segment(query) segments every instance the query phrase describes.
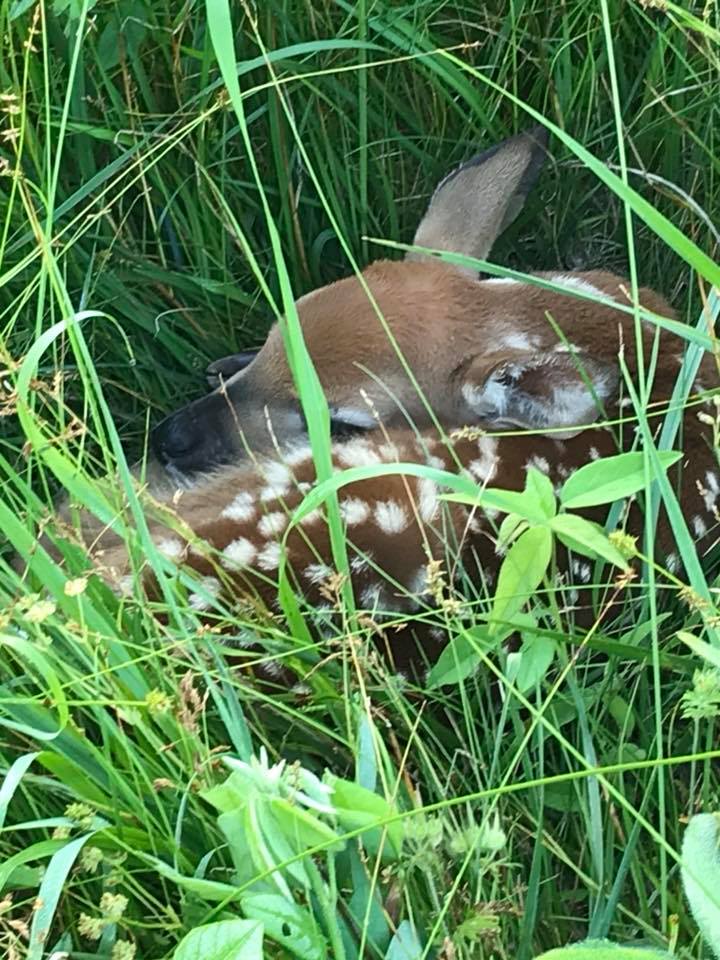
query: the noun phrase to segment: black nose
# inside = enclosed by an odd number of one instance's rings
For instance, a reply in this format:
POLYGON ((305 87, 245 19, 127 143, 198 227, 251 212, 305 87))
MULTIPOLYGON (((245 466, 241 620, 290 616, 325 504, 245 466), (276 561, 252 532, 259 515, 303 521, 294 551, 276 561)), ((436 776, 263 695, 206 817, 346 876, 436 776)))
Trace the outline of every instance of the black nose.
POLYGON ((156 426, 151 435, 151 444, 155 454, 161 462, 165 463, 169 461, 185 459, 203 444, 203 435, 199 421, 183 410, 168 416, 156 426))

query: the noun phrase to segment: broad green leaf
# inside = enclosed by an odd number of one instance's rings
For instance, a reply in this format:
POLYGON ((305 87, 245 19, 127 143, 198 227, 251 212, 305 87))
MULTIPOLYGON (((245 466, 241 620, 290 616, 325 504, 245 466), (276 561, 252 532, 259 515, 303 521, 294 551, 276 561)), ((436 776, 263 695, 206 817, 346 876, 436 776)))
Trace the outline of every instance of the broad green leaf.
POLYGON ((199 927, 189 933, 181 942, 174 953, 173 960, 263 960, 263 924, 255 920, 236 919, 221 921, 199 927))
POLYGON ((357 843, 348 849, 348 859, 350 867, 349 883, 353 893, 346 905, 357 929, 365 929, 369 943, 380 951, 387 947, 391 938, 391 930, 383 903, 382 887, 377 881, 373 862, 361 857, 359 847, 357 843))
POLYGON ((720 669, 720 650, 686 631, 678 631, 677 636, 684 643, 698 656, 710 663, 715 668, 720 669))
POLYGON ((552 950, 539 956, 536 960, 650 960, 650 958, 670 958, 670 954, 650 948, 625 946, 621 946, 608 941, 586 941, 586 942, 552 950))
POLYGON ((720 906, 718 900, 718 888, 720 884, 720 856, 718 846, 720 823, 720 816, 716 813, 703 813, 691 817, 683 837, 681 871, 683 887, 693 915, 702 935, 716 958, 720 956, 720 906))
POLYGON ((550 527, 564 545, 574 552, 594 559, 601 558, 613 564, 623 570, 627 569, 627 561, 616 547, 611 543, 602 527, 577 515, 564 513, 557 516, 550 521, 550 527))
POLYGON ((479 505, 486 509, 496 510, 505 513, 515 513, 524 519, 532 523, 542 523, 549 519, 542 504, 538 502, 536 495, 526 489, 522 492, 506 490, 498 488, 489 488, 483 489, 478 487, 476 491, 468 492, 461 492, 441 495, 441 499, 473 505, 479 505))
MULTIPOLYGON (((564 507, 574 509, 611 503, 637 493, 645 488, 644 455, 640 452, 630 452, 593 461, 580 468, 567 479, 560 491, 560 500, 564 507)), ((661 466, 665 471, 682 457, 682 453, 675 451, 658 451, 657 455, 661 466)))
POLYGON ((492 644, 488 643, 486 628, 481 627, 470 631, 464 631, 456 636, 446 645, 438 659, 429 672, 426 683, 428 688, 458 684, 468 676, 472 674, 482 659, 481 649, 489 650, 499 642, 494 639, 492 644))
POLYGON ((402 823, 398 821, 376 826, 377 823, 397 813, 397 808, 383 797, 351 781, 331 776, 327 779, 333 789, 331 800, 336 810, 338 821, 343 828, 350 831, 367 826, 367 832, 362 833, 362 841, 368 851, 375 854, 381 850, 381 841, 383 861, 397 859, 402 845, 403 835, 402 823), (383 842, 382 831, 386 830, 383 842))
POLYGON ((497 542, 497 546, 503 550, 507 550, 513 541, 527 528, 528 524, 524 518, 514 513, 510 513, 503 520, 498 531, 497 542))
POLYGON ((528 635, 524 640, 519 652, 520 662, 514 681, 517 688, 523 693, 531 689, 541 682, 553 661, 556 651, 556 644, 552 639, 539 635, 532 636, 528 635))
POLYGON ((241 905, 243 913, 250 919, 261 922, 268 937, 287 949, 292 955, 303 960, 323 960, 327 955, 324 937, 311 913, 283 897, 275 894, 258 894, 242 898, 241 905))
POLYGON ((541 471, 534 467, 530 467, 527 472, 526 489, 527 496, 534 498, 535 502, 546 519, 554 517, 557 511, 556 498, 552 483, 549 478, 541 471))
POLYGON ((283 798, 276 797, 268 799, 268 809, 272 811, 273 820, 296 852, 323 845, 329 850, 338 851, 343 848, 344 843, 340 842, 332 828, 307 811, 283 798))
POLYGON ((415 928, 410 921, 404 919, 399 926, 389 946, 384 960, 421 960, 425 953, 415 928))
POLYGON ((546 527, 533 527, 524 532, 512 546, 503 561, 499 572, 497 586, 490 619, 489 635, 494 637, 502 627, 503 623, 511 619, 525 604, 540 584, 544 576, 551 558, 552 544, 552 532, 546 527))

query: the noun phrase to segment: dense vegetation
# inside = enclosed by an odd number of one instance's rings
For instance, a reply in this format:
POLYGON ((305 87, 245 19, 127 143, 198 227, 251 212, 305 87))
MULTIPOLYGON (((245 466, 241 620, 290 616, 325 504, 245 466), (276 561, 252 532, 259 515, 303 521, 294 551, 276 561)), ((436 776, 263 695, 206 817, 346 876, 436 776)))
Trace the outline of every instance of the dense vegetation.
POLYGON ((283 0, 231 4, 234 37, 224 26, 226 4, 137 0, 0 0, 0 478, 0 525, 7 540, 0 559, 0 947, 11 960, 68 951, 71 957, 162 958, 198 925, 240 917, 264 917, 267 956, 385 957, 468 957, 526 958, 588 936, 655 945, 697 958, 704 951, 682 899, 677 856, 685 818, 718 805, 716 715, 720 705, 716 610, 696 590, 714 588, 713 557, 705 558, 704 581, 684 590, 638 565, 636 599, 619 621, 582 633, 563 615, 525 637, 520 684, 517 659, 498 647, 459 685, 420 690, 389 675, 366 645, 335 640, 301 654, 282 622, 261 629, 245 609, 203 626, 186 610, 179 586, 163 619, 142 599, 122 603, 84 569, 84 557, 70 546, 62 568, 39 555, 21 578, 8 564, 14 551, 26 553, 62 489, 92 505, 93 478, 114 472, 122 449, 130 462, 142 454, 150 422, 204 391, 203 368, 212 358, 261 343, 273 317, 257 279, 281 294, 280 253, 296 296, 385 254, 373 237, 408 242, 433 185, 453 164, 531 123, 525 104, 571 136, 551 141, 553 158, 523 213, 497 246, 492 259, 520 270, 603 266, 638 277, 667 295, 688 325, 708 331, 719 236, 712 220, 720 206, 720 12, 713 0, 682 9, 669 2, 510 0, 506 2, 283 0), (309 692, 271 691, 225 663, 225 640, 244 631, 258 635, 268 658, 292 654, 309 692), (570 149, 576 141, 620 176, 614 192, 570 149), (623 181, 667 218, 650 224, 627 213, 635 202, 623 181), (328 794, 314 777, 337 775, 336 816, 321 812, 328 794), (386 825, 340 849, 336 838, 376 820, 386 825), (229 56, 235 56, 243 103, 228 95, 226 83, 229 56), (291 799, 299 786, 312 802, 301 828, 291 799), (262 863, 269 889, 250 885, 262 863), (295 867, 270 868, 296 856, 295 867))

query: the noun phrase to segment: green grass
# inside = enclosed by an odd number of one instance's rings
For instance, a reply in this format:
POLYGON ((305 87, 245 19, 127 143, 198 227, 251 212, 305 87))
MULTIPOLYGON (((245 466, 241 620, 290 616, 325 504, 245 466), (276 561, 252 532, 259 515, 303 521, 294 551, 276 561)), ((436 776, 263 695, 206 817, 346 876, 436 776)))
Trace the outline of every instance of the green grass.
MULTIPOLYGON (((635 3, 441 2, 312 3, 307 0, 264 0, 253 15, 232 3, 233 37, 223 22, 224 4, 108 3, 41 6, 0 0, 0 369, 0 526, 7 539, 0 561, 0 875, 0 945, 8 957, 110 957, 116 941, 136 944, 138 959, 168 957, 185 934, 200 923, 242 913, 237 905, 211 903, 158 865, 158 859, 182 875, 232 884, 232 856, 203 791, 227 776, 219 758, 259 752, 358 780, 397 802, 405 838, 401 860, 382 866, 373 853, 338 863, 339 890, 325 854, 314 857, 325 891, 312 909, 327 938, 338 934, 325 914, 358 920, 349 956, 380 957, 397 923, 412 921, 428 956, 526 958, 587 935, 672 946, 684 958, 704 955, 682 898, 677 857, 685 816, 718 806, 716 688, 706 685, 693 720, 681 700, 705 662, 676 638, 678 629, 715 641, 707 611, 688 606, 664 580, 646 580, 623 621, 582 636, 562 617, 542 633, 558 646, 554 665, 524 696, 510 682, 512 662, 498 650, 459 688, 417 691, 387 675, 365 642, 311 644, 279 622, 262 626, 236 611, 203 628, 185 610, 182 590, 166 578, 162 620, 147 603, 118 601, 95 579, 67 588, 84 570, 84 557, 69 547, 62 568, 39 556, 23 581, 7 565, 13 550, 26 553, 61 490, 111 518, 121 494, 102 492, 92 479, 111 473, 123 448, 130 462, 143 453, 149 422, 204 392, 202 372, 209 359, 260 343, 276 314, 285 312, 298 386, 309 411, 318 464, 329 470, 323 413, 291 309, 293 298, 392 251, 368 238, 408 243, 434 183, 455 163, 532 122, 523 104, 557 127, 550 164, 522 215, 493 251, 493 260, 518 271, 606 266, 665 293, 689 328, 696 327, 717 268, 720 191, 720 11, 715 3, 662 10, 635 3), (266 658, 294 658, 310 689, 302 696, 255 685, 222 655, 225 636, 258 635, 266 658), (77 931, 81 913, 97 918, 104 891, 128 897, 123 917, 92 941, 77 931), (506 840, 493 852, 482 829, 498 814, 506 840), (239 89, 226 94, 213 43, 227 82, 237 65, 239 89), (67 831, 95 855, 68 849, 67 831)), ((693 589, 714 599, 712 568, 691 568, 693 589)), ((677 542, 686 557, 691 539, 675 509, 677 542)), ((268 957, 293 955, 269 940, 268 957)), ((140 550, 151 544, 139 523, 140 550)))

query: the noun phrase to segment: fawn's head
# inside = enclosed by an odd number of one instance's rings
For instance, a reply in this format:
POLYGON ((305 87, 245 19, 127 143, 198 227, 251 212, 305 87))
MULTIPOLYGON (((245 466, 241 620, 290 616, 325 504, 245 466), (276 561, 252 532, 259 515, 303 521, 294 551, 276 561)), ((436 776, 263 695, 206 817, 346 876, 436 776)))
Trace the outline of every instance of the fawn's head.
MULTIPOLYGON (((628 302, 616 277, 604 273, 547 275, 562 291, 509 280, 480 280, 477 273, 414 250, 402 261, 376 261, 363 272, 300 297, 296 305, 306 344, 330 407, 334 435, 376 428, 379 419, 388 428, 412 422, 421 429, 431 423, 429 407, 441 423, 452 426, 480 423, 499 429, 509 427, 556 430, 568 437, 593 420, 617 391, 618 328, 629 321, 611 305, 583 299, 582 294, 628 302)), ((307 431, 277 325, 258 352, 229 356, 208 368, 221 384, 215 391, 168 416, 152 433, 153 451, 172 473, 191 474, 271 450, 276 440, 284 445, 303 439, 307 431)), ((484 259, 501 231, 517 216, 545 158, 545 135, 539 128, 504 141, 455 170, 439 184, 414 237, 414 245, 484 259)), ((655 294, 643 292, 643 305, 667 316, 668 308, 655 294)))

